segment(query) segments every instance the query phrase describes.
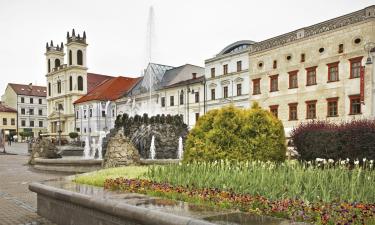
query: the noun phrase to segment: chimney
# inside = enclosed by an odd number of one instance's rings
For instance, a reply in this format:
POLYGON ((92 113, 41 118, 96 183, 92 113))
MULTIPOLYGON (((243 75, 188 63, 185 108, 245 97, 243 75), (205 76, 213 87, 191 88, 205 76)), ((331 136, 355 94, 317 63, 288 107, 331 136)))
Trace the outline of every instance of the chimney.
POLYGON ((192 79, 196 79, 196 77, 197 73, 192 73, 192 79))
POLYGON ((31 91, 32 89, 32 83, 28 83, 30 84, 28 86, 31 91))

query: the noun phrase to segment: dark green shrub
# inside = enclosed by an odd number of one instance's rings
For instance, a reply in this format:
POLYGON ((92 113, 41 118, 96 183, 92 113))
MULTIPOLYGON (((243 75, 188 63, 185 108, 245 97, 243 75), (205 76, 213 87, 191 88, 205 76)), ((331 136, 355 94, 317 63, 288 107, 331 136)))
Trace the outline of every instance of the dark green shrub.
POLYGON ((239 109, 232 106, 222 108, 222 109, 209 111, 206 115, 200 117, 195 126, 188 136, 186 143, 186 149, 184 155, 184 162, 199 161, 212 161, 225 159, 233 161, 246 161, 250 160, 275 161, 284 161, 286 150, 284 130, 281 122, 269 112, 260 108, 257 103, 250 109, 239 109))
POLYGON ((70 131, 69 136, 71 139, 76 139, 78 137, 78 133, 76 132, 71 132, 70 131))
POLYGON ((333 159, 335 160, 348 158, 352 160, 365 158, 370 159, 375 159, 375 120, 353 120, 353 121, 337 124, 332 123, 328 121, 313 121, 302 124, 294 129, 291 133, 291 139, 296 151, 299 153, 302 160, 314 160, 317 158, 333 159))

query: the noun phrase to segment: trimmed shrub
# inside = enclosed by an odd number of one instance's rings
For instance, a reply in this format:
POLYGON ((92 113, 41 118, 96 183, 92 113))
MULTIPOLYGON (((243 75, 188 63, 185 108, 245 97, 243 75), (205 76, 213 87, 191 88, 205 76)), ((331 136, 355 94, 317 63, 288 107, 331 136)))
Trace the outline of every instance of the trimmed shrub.
POLYGON ((76 132, 71 132, 70 131, 69 136, 71 139, 76 139, 78 137, 78 133, 76 132))
POLYGON ((233 106, 225 107, 218 110, 211 110, 205 116, 200 117, 195 126, 191 131, 188 136, 186 143, 184 155, 184 162, 201 161, 214 161, 219 160, 242 161, 255 160, 268 161, 283 161, 285 158, 286 148, 284 131, 282 123, 269 112, 260 108, 257 103, 250 109, 240 109, 233 106))
POLYGON ((348 158, 352 160, 367 158, 365 159, 375 159, 375 120, 353 120, 353 121, 337 124, 327 121, 313 121, 302 124, 291 131, 291 139, 296 151, 299 153, 302 160, 314 160, 317 158, 333 159, 335 160, 348 158))

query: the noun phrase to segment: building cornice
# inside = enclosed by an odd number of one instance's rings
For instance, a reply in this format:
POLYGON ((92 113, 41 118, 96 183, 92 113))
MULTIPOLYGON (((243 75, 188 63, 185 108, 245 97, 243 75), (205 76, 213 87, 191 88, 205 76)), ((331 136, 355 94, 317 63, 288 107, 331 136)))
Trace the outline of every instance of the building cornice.
POLYGON ((250 46, 249 51, 250 55, 270 49, 288 44, 298 40, 302 40, 308 38, 324 33, 345 27, 354 24, 375 18, 375 5, 372 5, 361 10, 354 12, 332 19, 313 25, 296 30, 285 34, 268 39, 263 41, 257 42, 250 46))

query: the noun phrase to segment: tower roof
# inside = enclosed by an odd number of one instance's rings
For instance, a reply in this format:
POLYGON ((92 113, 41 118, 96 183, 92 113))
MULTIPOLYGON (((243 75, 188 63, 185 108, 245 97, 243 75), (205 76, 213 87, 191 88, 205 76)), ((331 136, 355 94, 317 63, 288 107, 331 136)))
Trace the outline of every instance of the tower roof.
POLYGON ((10 107, 3 105, 0 101, 0 112, 5 112, 16 113, 18 112, 14 109, 10 107))
POLYGON ((67 42, 68 44, 72 42, 78 42, 76 43, 86 44, 86 35, 85 30, 82 35, 81 37, 80 34, 76 35, 75 33, 75 29, 72 29, 72 34, 70 35, 68 31, 67 34, 67 42))

